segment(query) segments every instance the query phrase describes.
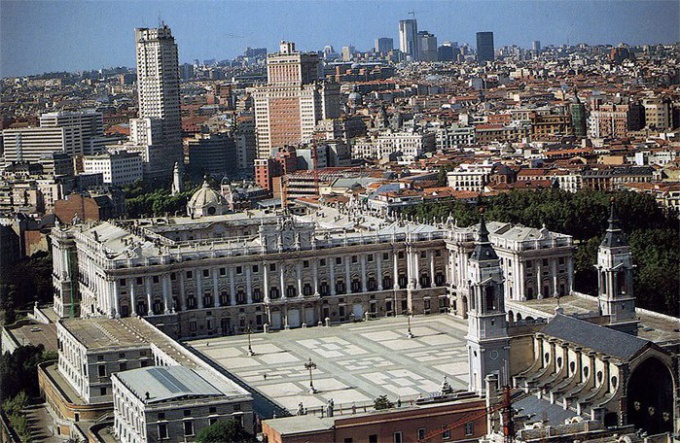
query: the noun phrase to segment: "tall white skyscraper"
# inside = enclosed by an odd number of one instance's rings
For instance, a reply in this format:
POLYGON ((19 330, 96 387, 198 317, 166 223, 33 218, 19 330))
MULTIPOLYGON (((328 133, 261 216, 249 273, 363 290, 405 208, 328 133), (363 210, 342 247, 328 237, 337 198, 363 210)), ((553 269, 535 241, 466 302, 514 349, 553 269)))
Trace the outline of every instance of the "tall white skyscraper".
POLYGON ((417 27, 417 21, 414 19, 408 19, 406 20, 400 20, 399 25, 399 37, 400 49, 403 54, 410 57, 413 60, 418 60, 418 53, 417 36, 418 32, 417 27))
POLYGON ((154 179, 171 178, 174 162, 183 162, 181 131, 178 55, 177 46, 168 26, 164 24, 159 28, 139 28, 135 29, 139 117, 143 124, 132 123, 133 126, 144 127, 146 131, 135 131, 146 136, 137 139, 133 135, 133 140, 140 149, 145 163, 145 176, 154 179))

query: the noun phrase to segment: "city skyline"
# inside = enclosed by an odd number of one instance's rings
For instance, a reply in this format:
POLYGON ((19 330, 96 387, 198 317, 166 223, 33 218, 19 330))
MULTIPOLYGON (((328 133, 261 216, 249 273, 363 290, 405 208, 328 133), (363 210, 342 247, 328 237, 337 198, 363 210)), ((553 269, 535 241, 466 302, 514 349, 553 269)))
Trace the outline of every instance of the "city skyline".
POLYGON ((179 47, 180 63, 214 58, 220 60, 233 58, 243 53, 246 47, 264 47, 274 52, 280 40, 295 41, 302 51, 319 50, 330 43, 337 49, 350 44, 362 51, 371 48, 376 37, 390 37, 398 41, 398 20, 416 17, 419 28, 435 34, 440 42, 456 41, 474 46, 476 31, 494 31, 496 48, 513 44, 530 48, 532 40, 540 40, 543 46, 567 44, 668 44, 680 40, 678 28, 680 3, 673 1, 561 1, 557 2, 527 1, 498 2, 494 1, 381 2, 341 1, 312 2, 308 1, 202 2, 155 1, 144 2, 38 1, 19 1, 3 0, 0 4, 1 45, 0 76, 5 77, 40 74, 46 72, 87 70, 113 66, 134 66, 134 28, 155 27, 162 21, 171 26, 179 47), (78 30, 64 34, 63 29, 78 30))

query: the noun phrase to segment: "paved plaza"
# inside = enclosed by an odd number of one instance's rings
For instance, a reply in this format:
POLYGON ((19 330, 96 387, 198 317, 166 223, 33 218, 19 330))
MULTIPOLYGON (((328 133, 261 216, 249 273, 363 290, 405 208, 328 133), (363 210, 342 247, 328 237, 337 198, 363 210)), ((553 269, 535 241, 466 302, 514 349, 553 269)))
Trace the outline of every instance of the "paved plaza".
POLYGON ((319 408, 332 399, 338 409, 350 409, 354 403, 360 410, 365 405, 371 405, 376 397, 384 394, 394 403, 399 399, 404 403, 440 390, 445 375, 454 390, 467 388, 468 364, 464 337, 467 332, 467 323, 450 315, 413 316, 410 327, 415 338, 408 338, 407 319, 403 316, 323 327, 300 328, 269 333, 252 334, 251 339, 254 356, 248 356, 248 341, 246 335, 202 339, 186 342, 188 347, 210 359, 253 388, 292 413, 296 411, 300 402, 307 408, 319 408), (316 366, 312 371, 315 394, 309 392, 309 370, 304 367, 311 357, 316 366))

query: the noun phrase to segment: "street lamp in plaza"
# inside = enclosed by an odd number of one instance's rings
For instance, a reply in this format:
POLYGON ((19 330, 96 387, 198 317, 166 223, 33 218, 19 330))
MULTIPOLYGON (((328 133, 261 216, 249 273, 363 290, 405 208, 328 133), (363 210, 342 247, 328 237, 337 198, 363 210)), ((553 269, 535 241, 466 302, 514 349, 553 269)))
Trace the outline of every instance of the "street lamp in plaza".
POLYGON ((310 356, 309 361, 304 364, 304 366, 309 372, 310 381, 309 388, 309 392, 310 394, 314 394, 317 392, 313 385, 313 377, 312 373, 313 369, 316 369, 316 364, 312 361, 310 356))
POLYGON ((248 341, 248 355, 250 356, 254 356, 255 354, 252 348, 251 343, 251 328, 249 324, 248 324, 246 328, 246 330, 248 341))
POLYGON ((404 313, 407 317, 407 323, 408 327, 407 330, 407 334, 408 338, 414 338, 414 335, 411 330, 411 315, 412 315, 410 310, 406 310, 404 313))

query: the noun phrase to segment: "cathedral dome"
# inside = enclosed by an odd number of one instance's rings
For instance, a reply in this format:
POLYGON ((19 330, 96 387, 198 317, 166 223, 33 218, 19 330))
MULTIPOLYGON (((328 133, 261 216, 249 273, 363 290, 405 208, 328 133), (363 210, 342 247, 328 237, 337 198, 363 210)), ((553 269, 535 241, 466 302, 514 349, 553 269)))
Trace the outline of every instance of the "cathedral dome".
POLYGON ((200 189, 193 194, 187 206, 187 212, 189 216, 198 217, 213 215, 220 215, 226 213, 227 204, 226 199, 219 193, 210 187, 206 179, 200 189))

